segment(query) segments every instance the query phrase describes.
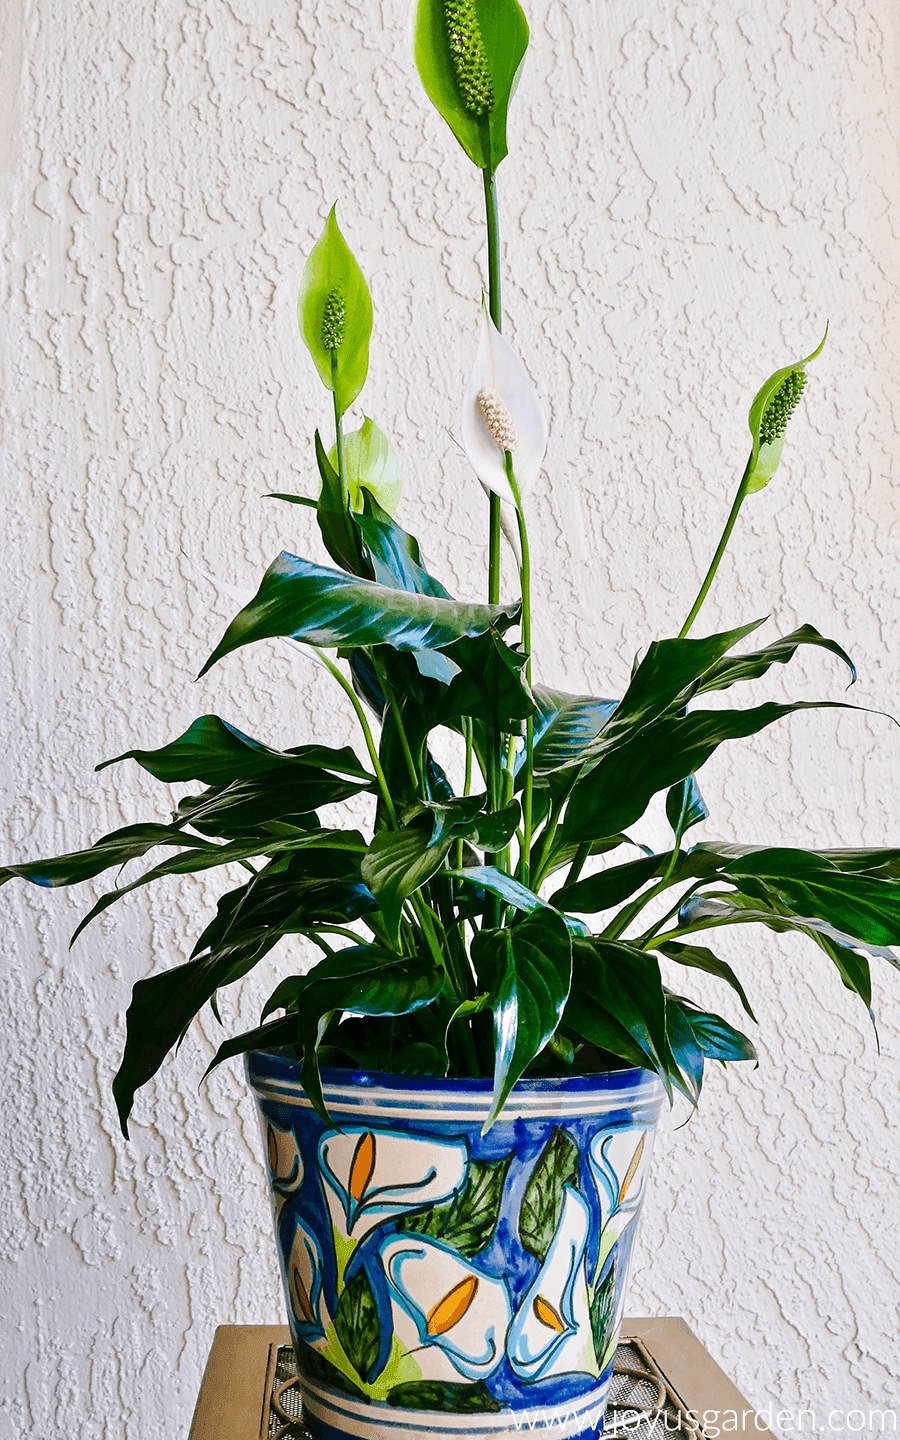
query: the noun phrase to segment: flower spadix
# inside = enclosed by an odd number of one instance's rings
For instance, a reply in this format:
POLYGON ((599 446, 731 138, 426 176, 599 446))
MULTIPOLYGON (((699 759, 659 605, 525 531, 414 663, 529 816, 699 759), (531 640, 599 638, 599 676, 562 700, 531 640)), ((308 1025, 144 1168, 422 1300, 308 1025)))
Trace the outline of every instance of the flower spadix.
POLYGON ((538 477, 546 450, 548 435, 547 422, 535 389, 515 351, 499 332, 482 303, 478 349, 465 394, 461 419, 461 436, 466 455, 480 481, 508 503, 516 503, 506 472, 504 452, 510 451, 520 497, 524 497, 533 487, 538 477))
POLYGON ((758 391, 752 403, 748 419, 753 445, 749 462, 746 493, 754 493, 765 487, 773 477, 781 461, 787 425, 798 403, 806 382, 805 367, 820 354, 827 338, 828 326, 817 348, 808 356, 774 373, 758 391))

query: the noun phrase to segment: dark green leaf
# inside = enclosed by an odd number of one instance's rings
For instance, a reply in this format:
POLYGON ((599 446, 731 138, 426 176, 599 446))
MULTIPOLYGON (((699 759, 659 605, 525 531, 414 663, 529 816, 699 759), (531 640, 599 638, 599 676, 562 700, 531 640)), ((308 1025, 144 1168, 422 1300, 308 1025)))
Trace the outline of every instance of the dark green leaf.
POLYGON ((382 508, 368 491, 363 491, 363 513, 354 513, 353 522, 362 537, 377 582, 387 587, 436 598, 451 599, 445 587, 422 567, 418 543, 415 538, 403 530, 382 508))
POLYGON ((752 736, 781 718, 802 710, 824 708, 857 708, 838 702, 797 702, 782 705, 770 703, 740 711, 699 711, 663 720, 604 755, 595 768, 577 782, 570 799, 562 829, 565 840, 583 842, 624 830, 643 814, 653 794, 666 789, 700 769, 723 741, 752 736))
POLYGON ((495 1069, 492 1102, 485 1130, 494 1122, 513 1087, 556 1030, 571 986, 571 940, 563 918, 547 908, 530 915, 513 928, 479 931, 471 942, 471 957, 480 985, 489 991, 494 1018, 495 1044, 495 1069))
POLYGON ((522 1245, 543 1263, 559 1224, 565 1200, 565 1186, 578 1187, 580 1176, 580 1156, 578 1146, 562 1128, 555 1126, 530 1175, 522 1200, 519 1213, 519 1234, 522 1245))
POLYGON ((677 942, 667 942, 658 947, 661 953, 683 965, 703 971, 726 981, 736 992, 746 1013, 756 1023, 756 1018, 754 1014, 741 984, 731 967, 707 948, 688 945, 677 942))
POLYGON ((299 496, 281 492, 267 492, 263 498, 275 498, 285 502, 305 506, 316 510, 318 501, 310 497, 299 496))
POLYGON ((900 944, 900 885, 891 879, 874 879, 856 872, 841 871, 818 854, 787 848, 771 848, 731 861, 722 874, 740 883, 741 891, 762 900, 774 895, 780 908, 794 915, 821 919, 843 934, 880 947, 900 944))
POLYGON ((455 1250, 467 1258, 472 1258, 485 1249, 492 1239, 498 1222, 503 1190, 512 1155, 497 1161, 471 1161, 465 1187, 453 1201, 433 1208, 424 1213, 405 1217, 401 1228, 424 1234, 455 1250))
POLYGON ((448 838, 435 845, 430 844, 429 828, 407 827, 398 831, 382 831, 376 834, 361 865, 361 877, 377 900, 394 944, 399 948, 399 931, 403 903, 430 878, 441 865, 452 841, 448 838))
POLYGON ((203 851, 214 851, 218 848, 209 842, 184 833, 178 826, 149 824, 126 827, 104 836, 88 849, 48 859, 0 867, 0 885, 13 876, 23 878, 43 887, 50 888, 77 883, 90 879, 109 868, 123 865, 129 860, 140 857, 158 845, 189 847, 203 851))
POLYGON ((364 562, 356 529, 351 518, 347 490, 327 456, 318 429, 315 433, 315 453, 321 481, 321 486, 317 504, 317 521, 324 545, 333 560, 351 574, 359 576, 368 576, 369 572, 364 562))
POLYGON ((335 1331, 342 1348, 356 1371, 364 1381, 370 1377, 378 1361, 380 1348, 380 1336, 377 1307, 365 1267, 361 1267, 341 1292, 334 1320, 335 1331))
POLYGON ((449 657, 459 669, 447 688, 436 717, 440 723, 447 724, 461 716, 467 716, 492 726, 502 733, 523 732, 522 722, 535 711, 535 701, 525 678, 528 657, 521 648, 508 646, 494 630, 472 639, 460 640, 448 650, 449 657))
POLYGON ((492 866, 471 866, 461 870, 452 870, 447 872, 448 876, 487 891, 518 910, 529 913, 548 908, 547 903, 512 877, 492 866))
MULTIPOLYGON (((615 710, 618 702, 589 696, 568 694, 536 685, 533 692, 537 708, 533 726, 535 775, 549 773, 578 760, 586 748, 598 735, 615 710)), ((521 768, 522 756, 517 768, 521 768)))
POLYGON ((528 44, 529 32, 523 11, 516 0, 474 0, 474 9, 484 48, 484 57, 493 95, 493 106, 487 115, 476 114, 460 85, 449 41, 444 0, 417 0, 413 23, 413 47, 418 73, 429 98, 448 125, 467 155, 478 168, 493 172, 507 153, 506 129, 508 109, 528 44))
POLYGON ((446 600, 407 593, 343 574, 284 553, 268 569, 255 598, 236 616, 201 671, 201 675, 225 655, 250 642, 274 636, 288 636, 321 646, 362 646, 386 643, 401 651, 443 647, 464 636, 481 634, 493 625, 503 629, 518 619, 520 605, 494 606, 446 600))
POLYGON ((694 1104, 698 1100, 702 1087, 704 1063, 704 1053, 678 1001, 666 992, 666 1037, 673 1067, 681 1078, 681 1089, 694 1104))
POLYGON ((659 877, 664 873, 671 858, 671 852, 661 855, 654 855, 609 868, 563 887, 552 896, 551 902, 555 908, 581 914, 592 914, 611 908, 621 903, 653 879, 659 877))
POLYGON ((295 766, 313 771, 322 769, 372 782, 373 778, 362 765, 351 748, 334 749, 316 745, 301 746, 287 751, 277 751, 249 737, 214 715, 204 715, 195 720, 184 734, 171 743, 155 750, 132 750, 96 766, 98 771, 127 759, 134 759, 155 778, 168 783, 198 781, 209 786, 223 786, 237 780, 254 780, 271 771, 295 766))
POLYGON ((823 636, 812 626, 807 623, 790 634, 757 651, 735 657, 725 657, 714 663, 702 676, 696 690, 697 694, 717 690, 723 690, 740 681, 748 681, 764 676, 772 665, 788 663, 801 645, 817 646, 833 653, 845 663, 850 671, 851 683, 857 679, 855 667, 846 652, 838 643, 823 636))
POLYGON ((591 1303, 590 1316, 593 1342, 597 1366, 601 1366, 613 1339, 612 1330, 615 1321, 617 1285, 618 1281, 617 1246, 613 1247, 610 1263, 605 1275, 597 1287, 591 1303))
POLYGON ((447 1412, 458 1414, 484 1412, 499 1413, 503 1407, 491 1394, 483 1382, 472 1384, 454 1381, 420 1380, 397 1385, 388 1392, 387 1399, 388 1404, 398 1408, 447 1412))
POLYGON ((684 999, 668 996, 666 1005, 676 1005, 689 1025, 701 1052, 707 1058, 724 1061, 752 1060, 757 1058, 755 1047, 750 1040, 721 1017, 713 1013, 700 1010, 684 999))
POLYGON ((695 776, 690 775, 669 789, 666 799, 666 815, 675 835, 676 844, 680 844, 682 838, 688 829, 708 818, 709 812, 701 794, 695 776))
MULTIPOLYGON (((584 994, 621 1025, 648 1059, 649 1065, 656 1069, 669 1088, 664 996, 658 962, 655 957, 622 942, 603 941, 598 939, 574 939, 573 944, 573 993, 577 996, 584 994)), ((573 1003, 572 1010, 577 1017, 578 1005, 573 1003)))
POLYGON ((357 1386, 321 1352, 304 1345, 297 1352, 299 1370, 301 1375, 356 1399, 365 1401, 367 1398, 364 1391, 357 1386))

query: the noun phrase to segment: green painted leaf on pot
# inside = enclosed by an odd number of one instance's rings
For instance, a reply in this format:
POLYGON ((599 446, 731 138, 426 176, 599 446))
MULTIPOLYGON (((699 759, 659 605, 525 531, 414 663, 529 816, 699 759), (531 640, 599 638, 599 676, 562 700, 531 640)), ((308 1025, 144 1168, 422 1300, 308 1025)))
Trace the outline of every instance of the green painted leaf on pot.
POLYGON ((590 1305, 590 1315, 592 1335, 598 1370, 603 1373, 607 1362, 606 1357, 610 1344, 614 1339, 613 1332, 616 1310, 616 1297, 618 1274, 618 1246, 613 1248, 610 1265, 597 1287, 590 1305))
MULTIPOLYGON (((387 437, 371 419, 365 417, 361 428, 343 435, 344 477, 347 485, 350 508, 357 513, 364 509, 364 491, 369 493, 382 511, 392 518, 400 502, 402 485, 398 461, 387 437)), ((332 467, 337 468, 337 449, 335 445, 327 454, 332 467)))
POLYGON ((471 1161, 465 1187, 453 1201, 417 1215, 404 1217, 401 1228, 424 1234, 455 1250, 468 1259, 475 1257, 492 1241, 498 1221, 503 1190, 512 1155, 496 1161, 471 1161))
POLYGON ((361 1267, 345 1287, 339 1297, 334 1323, 338 1339, 353 1367, 364 1381, 371 1377, 378 1362, 380 1347, 380 1334, 377 1308, 371 1285, 365 1268, 361 1267))
POLYGON ((338 226, 335 213, 336 207, 332 207, 325 226, 304 267, 298 300, 298 313, 301 335, 311 354, 323 384, 335 394, 338 411, 342 415, 362 390, 367 375, 369 344, 372 327, 372 304, 366 281, 338 226))
POLYGON ((528 26, 518 0, 417 0, 412 17, 413 50, 418 72, 427 94, 474 165, 492 172, 507 154, 507 115, 529 40, 528 26), (455 40, 451 49, 450 26, 455 40))
POLYGON ((777 371, 763 384, 752 402, 748 418, 748 424, 752 439, 752 449, 748 467, 749 475, 747 493, 754 493, 765 487, 775 474, 782 458, 785 426, 801 394, 805 381, 805 367, 820 354, 827 338, 828 326, 819 345, 809 356, 777 371))
POLYGON ((388 1392, 387 1399, 388 1404, 399 1408, 446 1412, 457 1414, 484 1412, 498 1413, 503 1407, 490 1393, 483 1382, 472 1384, 462 1382, 431 1380, 421 1380, 397 1385, 388 1392))
POLYGON ((400 651, 441 648, 464 636, 481 634, 493 625, 503 630, 519 618, 520 605, 483 605, 412 594, 367 581, 282 553, 266 572, 256 596, 238 613, 200 673, 205 674, 219 659, 246 644, 274 636, 286 636, 329 648, 387 644, 400 651))
POLYGON ((320 1351, 304 1345, 298 1352, 298 1367, 301 1375, 312 1381, 323 1384, 355 1399, 365 1401, 367 1397, 364 1391, 357 1386, 320 1351))
POLYGON ((485 1131, 492 1125, 517 1080, 542 1050, 558 1026, 571 984, 571 940, 563 918, 547 907, 528 916, 513 927, 479 931, 471 942, 471 956, 479 984, 489 991, 494 1018, 495 1050, 494 1092, 485 1131))
POLYGON ((580 1157, 577 1143, 561 1128, 555 1126, 532 1171, 522 1198, 519 1214, 519 1235, 523 1246, 543 1263, 560 1222, 565 1198, 565 1186, 578 1188, 580 1177, 580 1157))

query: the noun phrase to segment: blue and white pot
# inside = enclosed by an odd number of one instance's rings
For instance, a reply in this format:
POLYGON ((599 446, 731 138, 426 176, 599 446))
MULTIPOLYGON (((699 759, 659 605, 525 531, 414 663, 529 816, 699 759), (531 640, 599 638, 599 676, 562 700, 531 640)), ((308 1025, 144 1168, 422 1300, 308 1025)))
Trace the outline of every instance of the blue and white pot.
POLYGON ((436 1440, 463 1432, 476 1440, 493 1440, 525 1430, 548 1428, 561 1440, 601 1429, 625 1295, 625 1284, 663 1091, 657 1076, 642 1070, 519 1082, 488 1135, 480 1133, 490 1108, 491 1081, 426 1079, 346 1071, 323 1071, 323 1091, 334 1125, 322 1122, 299 1085, 299 1065, 277 1054, 255 1052, 247 1059, 247 1074, 258 1103, 272 1185, 276 1234, 303 1394, 305 1422, 321 1440, 436 1440))

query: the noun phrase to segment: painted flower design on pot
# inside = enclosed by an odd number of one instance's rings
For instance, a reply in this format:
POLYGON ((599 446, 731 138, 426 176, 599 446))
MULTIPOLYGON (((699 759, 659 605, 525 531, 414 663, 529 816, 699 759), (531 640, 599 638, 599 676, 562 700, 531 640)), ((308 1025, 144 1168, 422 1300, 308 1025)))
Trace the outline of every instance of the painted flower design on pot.
POLYGON ((303 1164, 296 1138, 293 1129, 280 1127, 271 1119, 266 1120, 266 1150, 272 1186, 276 1196, 285 1197, 295 1192, 302 1184, 304 1172, 303 1164))
POLYGON ((523 1300, 510 1329, 507 1349, 510 1364, 517 1377, 525 1381, 540 1381, 565 1373, 578 1372, 598 1376, 591 1326, 585 1260, 591 1227, 591 1213, 586 1201, 575 1188, 566 1184, 559 1222, 538 1275, 523 1300))
POLYGON ((288 1292, 297 1330, 301 1338, 311 1345, 324 1338, 331 1319, 323 1295, 323 1255, 315 1234, 299 1219, 296 1224, 290 1251, 286 1258, 288 1292))
POLYGON ((319 1139, 318 1160, 333 1225, 342 1238, 358 1241, 384 1221, 453 1198, 464 1182, 468 1163, 468 1149, 465 1141, 440 1141, 408 1134, 352 1127, 342 1132, 328 1131, 319 1139))
POLYGON ((629 1128, 610 1132, 601 1132, 594 1136, 588 1148, 588 1164, 597 1187, 601 1213, 601 1235, 596 1271, 599 1276, 607 1257, 625 1230, 637 1217, 645 1186, 653 1137, 652 1131, 640 1128, 629 1128))
POLYGON ((415 1358, 424 1379, 455 1381, 461 1375, 473 1381, 487 1379, 502 1362, 512 1311, 506 1283, 469 1264, 454 1250, 430 1238, 412 1234, 386 1236, 378 1249, 389 1286, 395 1336, 415 1358))

